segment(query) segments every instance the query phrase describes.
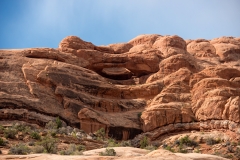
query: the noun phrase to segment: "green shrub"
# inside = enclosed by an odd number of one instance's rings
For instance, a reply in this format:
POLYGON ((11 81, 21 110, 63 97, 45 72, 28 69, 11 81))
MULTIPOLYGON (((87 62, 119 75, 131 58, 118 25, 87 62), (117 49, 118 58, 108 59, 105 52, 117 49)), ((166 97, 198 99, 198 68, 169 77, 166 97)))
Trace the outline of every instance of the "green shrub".
POLYGON ((183 145, 195 147, 199 145, 198 144, 196 141, 189 139, 189 138, 188 134, 187 136, 185 136, 179 140, 179 145, 183 145))
POLYGON ((76 147, 77 151, 83 151, 87 148, 83 145, 77 145, 76 147))
POLYGON ((140 142, 140 148, 142 148, 142 149, 148 146, 149 144, 149 143, 148 139, 145 135, 142 140, 140 142))
POLYGON ((6 145, 6 141, 4 141, 0 136, 0 146, 5 146, 6 145))
POLYGON ((31 138, 38 140, 42 139, 41 138, 41 137, 38 132, 33 132, 30 134, 31 138))
POLYGON ((72 154, 74 153, 69 150, 62 150, 58 153, 61 155, 74 155, 72 154))
POLYGON ((181 146, 179 146, 179 148, 178 152, 183 153, 187 153, 188 151, 181 146))
POLYGON ((9 138, 14 139, 16 134, 17 134, 17 130, 12 128, 7 128, 4 130, 4 134, 5 138, 9 138))
POLYGON ((51 132, 50 133, 50 134, 52 137, 56 137, 56 133, 57 132, 53 131, 51 132))
POLYGON ((120 144, 120 146, 125 147, 131 147, 131 141, 122 141, 120 144))
POLYGON ((215 139, 211 137, 209 137, 208 139, 207 137, 206 144, 208 145, 212 145, 217 144, 221 142, 221 139, 217 138, 219 139, 215 139))
POLYGON ((71 144, 67 150, 63 150, 59 152, 61 155, 82 155, 82 152, 81 151, 85 150, 85 146, 81 145, 79 145, 71 144))
POLYGON ((152 151, 157 149, 157 147, 152 145, 149 145, 144 148, 145 149, 152 151))
POLYGON ((14 124, 12 127, 16 129, 16 130, 21 132, 24 131, 26 126, 21 124, 14 124))
POLYGON ((142 113, 142 112, 139 112, 137 115, 140 120, 142 113))
POLYGON ((107 149, 103 152, 100 152, 99 155, 102 156, 116 156, 116 153, 114 149, 112 148, 105 148, 107 149))
POLYGON ((114 139, 110 138, 108 140, 108 145, 107 143, 108 147, 118 147, 119 145, 114 139))
POLYGON ((46 129, 58 129, 62 127, 62 122, 58 116, 57 118, 48 122, 45 126, 46 129))
POLYGON ((0 126, 0 133, 4 133, 5 128, 1 125, 0 126))
POLYGON ((105 132, 104 128, 102 128, 97 131, 95 132, 97 133, 95 133, 98 139, 100 139, 104 140, 105 136, 105 132))
POLYGON ((58 129, 58 133, 60 134, 64 134, 67 135, 68 133, 68 132, 67 128, 63 127, 62 127, 58 129))
POLYGON ((30 146, 34 146, 35 144, 35 142, 31 141, 27 144, 30 146))
POLYGON ((48 121, 50 122, 46 123, 45 128, 48 129, 57 129, 57 124, 53 121, 48 121))
POLYGON ((24 134, 28 133, 32 132, 31 131, 30 127, 23 124, 17 124, 19 123, 15 124, 11 127, 16 130, 18 131, 16 132, 23 132, 24 134))
POLYGON ((67 150, 64 150, 60 151, 60 154, 63 155, 74 155, 74 153, 76 150, 76 145, 75 144, 71 144, 67 150))
POLYGON ((19 144, 17 145, 16 145, 10 148, 9 153, 10 154, 19 155, 23 155, 27 154, 31 152, 30 148, 23 144, 19 144))
POLYGON ((175 150, 170 146, 164 146, 164 150, 165 149, 171 152, 175 152, 175 150))
POLYGON ((62 126, 62 122, 58 116, 55 121, 57 126, 57 128, 61 128, 62 126))
POLYGON ((49 136, 47 136, 43 138, 41 142, 37 143, 42 146, 43 146, 46 152, 49 153, 56 153, 56 148, 57 140, 49 136))
POLYGON ((38 145, 33 147, 33 152, 36 153, 44 153, 44 149, 45 150, 43 146, 40 146, 38 145))

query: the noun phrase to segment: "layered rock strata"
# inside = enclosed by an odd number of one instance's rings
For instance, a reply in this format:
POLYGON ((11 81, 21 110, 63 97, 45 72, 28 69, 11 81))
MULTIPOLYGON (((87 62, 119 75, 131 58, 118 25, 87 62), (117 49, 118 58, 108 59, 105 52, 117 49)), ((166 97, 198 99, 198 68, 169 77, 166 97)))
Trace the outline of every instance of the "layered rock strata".
POLYGON ((74 36, 64 38, 57 49, 47 48, 35 48, 16 50, 0 50, 0 120, 20 120, 38 124, 43 126, 50 120, 58 116, 69 125, 77 126, 89 133, 104 128, 108 136, 118 139, 126 139, 133 138, 141 132, 149 133, 154 140, 164 133, 182 130, 201 129, 214 129, 225 128, 240 133, 239 127, 240 119, 240 43, 239 38, 229 37, 222 37, 211 40, 200 39, 194 40, 185 40, 178 36, 145 35, 141 35, 126 43, 112 44, 105 46, 98 46, 74 36))

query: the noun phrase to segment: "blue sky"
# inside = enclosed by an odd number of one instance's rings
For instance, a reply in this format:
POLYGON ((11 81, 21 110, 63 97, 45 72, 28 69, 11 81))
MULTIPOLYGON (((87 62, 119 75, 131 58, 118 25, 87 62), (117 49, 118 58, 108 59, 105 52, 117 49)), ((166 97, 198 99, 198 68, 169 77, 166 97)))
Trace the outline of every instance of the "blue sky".
POLYGON ((89 41, 96 45, 105 45, 114 43, 127 42, 138 35, 143 34, 178 35, 185 39, 194 39, 201 38, 210 39, 222 36, 229 36, 240 37, 240 0, 0 0, 0 49, 43 47, 57 48, 60 41, 65 37, 69 35, 75 35, 86 41, 89 41))

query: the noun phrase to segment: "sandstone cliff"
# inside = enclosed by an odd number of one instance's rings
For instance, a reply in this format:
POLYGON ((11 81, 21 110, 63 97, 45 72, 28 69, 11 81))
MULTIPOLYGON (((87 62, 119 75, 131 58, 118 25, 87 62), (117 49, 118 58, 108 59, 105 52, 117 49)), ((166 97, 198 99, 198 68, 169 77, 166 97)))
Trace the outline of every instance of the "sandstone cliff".
POLYGON ((0 120, 19 120, 37 124, 43 126, 49 121, 58 116, 69 125, 79 127, 87 132, 93 132, 103 127, 109 136, 118 139, 131 139, 143 132, 148 133, 152 139, 156 139, 163 134, 170 132, 185 130, 214 129, 225 128, 240 134, 240 38, 228 37, 222 37, 211 40, 200 39, 194 40, 185 40, 178 36, 145 35, 141 35, 126 43, 112 44, 105 46, 98 46, 74 36, 64 38, 57 49, 47 48, 34 48, 18 50, 0 50, 0 120))

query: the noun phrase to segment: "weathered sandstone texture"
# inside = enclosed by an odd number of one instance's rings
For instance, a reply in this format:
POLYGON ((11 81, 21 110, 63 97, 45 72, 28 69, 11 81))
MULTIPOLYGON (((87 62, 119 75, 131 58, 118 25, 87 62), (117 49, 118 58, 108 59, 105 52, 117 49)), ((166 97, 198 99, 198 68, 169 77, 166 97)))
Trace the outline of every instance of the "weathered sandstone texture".
POLYGON ((98 46, 74 36, 64 38, 57 49, 47 48, 35 48, 16 50, 0 50, 0 120, 19 120, 37 124, 44 125, 54 117, 58 116, 69 125, 80 127, 87 132, 93 132, 103 127, 108 136, 118 139, 126 139, 133 138, 138 134, 143 132, 148 133, 152 139, 156 139, 163 134, 183 130, 218 129, 222 128, 231 130, 240 134, 240 43, 239 38, 229 37, 222 37, 211 40, 200 39, 194 40, 185 40, 178 36, 141 35, 126 43, 112 44, 105 46, 98 46))

